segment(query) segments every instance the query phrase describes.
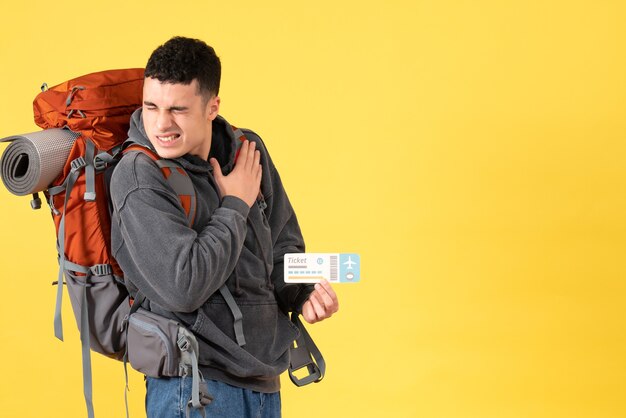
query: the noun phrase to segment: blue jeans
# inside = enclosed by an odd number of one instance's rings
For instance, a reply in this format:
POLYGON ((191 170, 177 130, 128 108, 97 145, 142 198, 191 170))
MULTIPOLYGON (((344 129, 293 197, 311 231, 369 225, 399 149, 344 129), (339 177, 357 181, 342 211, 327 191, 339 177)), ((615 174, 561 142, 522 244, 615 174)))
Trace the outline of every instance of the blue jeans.
MULTIPOLYGON (((217 417, 222 418, 281 418, 281 407, 280 392, 272 393, 261 393, 246 389, 235 387, 224 383, 211 380, 207 380, 208 389, 214 400, 205 408, 207 418, 217 417)), ((146 410, 148 418, 185 418, 187 404, 191 397, 191 387, 192 381, 191 377, 160 378, 147 377, 146 410)), ((198 418, 202 416, 198 410, 192 409, 189 417, 198 418)))

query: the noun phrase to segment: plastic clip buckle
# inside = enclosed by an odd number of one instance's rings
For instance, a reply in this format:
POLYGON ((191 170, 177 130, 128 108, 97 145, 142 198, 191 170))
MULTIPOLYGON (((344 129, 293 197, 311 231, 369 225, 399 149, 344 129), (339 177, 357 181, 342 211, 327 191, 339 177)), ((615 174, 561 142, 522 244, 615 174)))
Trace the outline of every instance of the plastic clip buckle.
POLYGON ((191 345, 189 339, 185 336, 183 335, 177 340, 177 344, 181 351, 188 351, 191 345))
POLYGON ((100 276, 109 275, 112 273, 112 269, 110 265, 106 264, 100 264, 93 266, 91 269, 93 275, 96 276, 100 276))
POLYGON ((72 171, 76 171, 81 169, 85 167, 87 164, 86 159, 85 161, 84 157, 80 156, 81 157, 78 157, 71 162, 72 171))
POLYGON ((290 378, 295 385, 300 387, 310 383, 319 381, 322 377, 321 371, 316 363, 312 359, 308 350, 301 346, 299 346, 290 350, 291 360, 290 366, 288 370, 290 378), (302 369, 306 367, 309 373, 308 375, 302 378, 296 377, 294 373, 302 369))
POLYGON ((106 161, 103 160, 96 156, 94 159, 94 167, 97 172, 98 172, 102 171, 106 169, 107 165, 106 161))
POLYGON ((202 406, 206 406, 210 404, 214 399, 214 397, 209 393, 208 388, 208 387, 205 381, 204 380, 200 382, 200 391, 199 396, 200 394, 200 399, 199 399, 202 406))

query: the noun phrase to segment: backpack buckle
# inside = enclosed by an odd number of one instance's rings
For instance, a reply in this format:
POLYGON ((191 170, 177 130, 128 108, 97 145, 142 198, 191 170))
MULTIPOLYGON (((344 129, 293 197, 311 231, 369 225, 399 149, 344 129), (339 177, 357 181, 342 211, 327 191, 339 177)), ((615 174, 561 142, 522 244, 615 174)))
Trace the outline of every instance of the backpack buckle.
POLYGON ((303 325, 298 318, 298 314, 292 311, 291 318, 291 322, 299 329, 300 334, 290 348, 290 363, 288 371, 290 379, 296 386, 300 387, 312 383, 317 383, 323 379, 325 372, 325 361, 303 325), (304 368, 308 369, 308 375, 303 377, 299 377, 294 373, 304 368))
POLYGON ((103 171, 106 169, 107 165, 106 161, 103 160, 97 156, 94 158, 93 165, 96 171, 101 172, 99 171, 103 171))
POLYGON ((72 171, 77 171, 83 168, 87 165, 87 163, 84 157, 80 156, 81 157, 78 157, 71 162, 72 171))
POLYGON ((199 386, 200 386, 200 403, 204 406, 206 406, 210 404, 214 399, 214 397, 209 393, 208 388, 208 387, 205 381, 202 381, 199 386))
POLYGON ((188 351, 191 345, 189 340, 186 336, 182 335, 181 336, 177 341, 177 344, 181 351, 188 351))
POLYGON ((112 273, 112 267, 108 264, 97 264, 99 265, 95 265, 90 268, 91 271, 94 276, 100 276, 111 275, 112 273))
POLYGON ((323 376, 321 371, 317 364, 312 359, 309 351, 304 346, 299 346, 297 347, 292 347, 290 351, 291 360, 290 361, 290 365, 288 371, 290 379, 296 386, 300 387, 313 382, 317 382, 321 380, 323 376), (307 367, 308 375, 299 379, 294 373, 304 368, 307 367))

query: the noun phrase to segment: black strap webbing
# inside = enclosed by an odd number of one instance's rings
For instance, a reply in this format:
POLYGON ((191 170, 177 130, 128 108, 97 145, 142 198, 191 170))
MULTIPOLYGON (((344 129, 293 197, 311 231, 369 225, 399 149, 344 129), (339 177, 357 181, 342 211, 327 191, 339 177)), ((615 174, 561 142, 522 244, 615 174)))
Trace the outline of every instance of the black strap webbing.
POLYGON ((300 331, 300 335, 296 340, 294 345, 290 348, 290 366, 288 370, 290 379, 296 386, 300 387, 314 382, 317 383, 323 379, 326 369, 325 360, 306 329, 300 320, 298 313, 291 312, 291 321, 297 326, 300 331), (309 374, 302 378, 295 377, 295 372, 306 367, 309 374))

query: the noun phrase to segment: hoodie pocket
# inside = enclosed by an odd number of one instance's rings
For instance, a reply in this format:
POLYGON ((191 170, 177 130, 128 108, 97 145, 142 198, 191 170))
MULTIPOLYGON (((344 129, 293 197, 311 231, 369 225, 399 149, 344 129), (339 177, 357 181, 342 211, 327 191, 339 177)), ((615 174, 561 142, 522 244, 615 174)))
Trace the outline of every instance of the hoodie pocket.
POLYGON ((286 370, 289 364, 289 348, 298 335, 298 330, 278 308, 276 303, 263 304, 243 303, 238 299, 238 305, 243 315, 243 327, 246 345, 242 347, 237 346, 233 329, 232 315, 227 305, 218 301, 206 304, 198 313, 198 317, 192 329, 199 338, 200 348, 200 364, 208 365, 239 377, 274 377, 286 370))

